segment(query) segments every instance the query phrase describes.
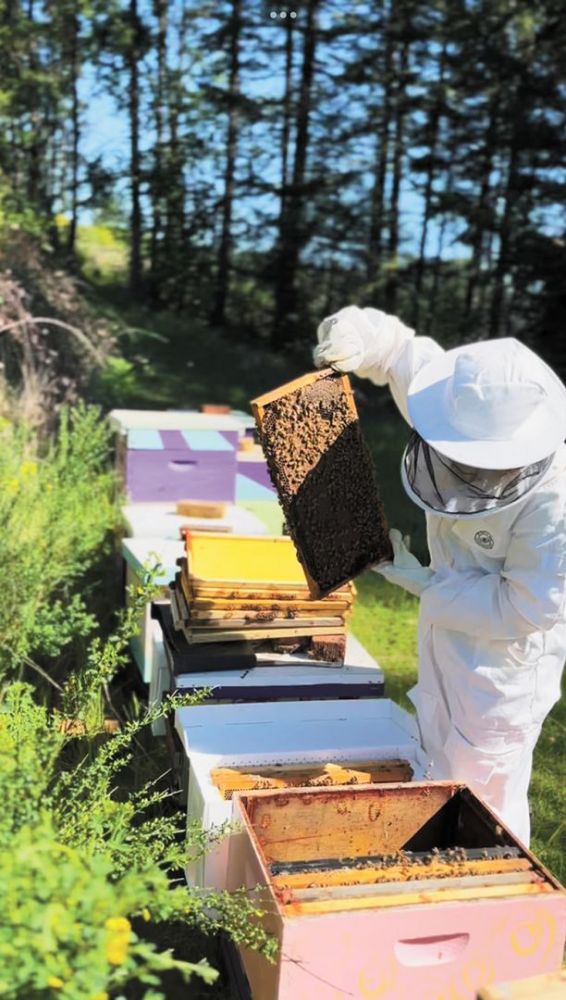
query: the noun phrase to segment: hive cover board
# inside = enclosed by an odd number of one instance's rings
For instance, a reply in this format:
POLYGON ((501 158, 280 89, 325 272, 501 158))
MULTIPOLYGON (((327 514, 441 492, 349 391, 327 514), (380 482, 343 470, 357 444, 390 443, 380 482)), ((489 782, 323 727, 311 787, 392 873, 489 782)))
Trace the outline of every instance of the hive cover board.
POLYGON ((315 597, 326 595, 377 562, 393 558, 374 465, 362 433, 348 377, 327 369, 301 377, 251 402, 270 473, 284 511, 289 532, 295 544, 307 578, 311 594, 315 597))

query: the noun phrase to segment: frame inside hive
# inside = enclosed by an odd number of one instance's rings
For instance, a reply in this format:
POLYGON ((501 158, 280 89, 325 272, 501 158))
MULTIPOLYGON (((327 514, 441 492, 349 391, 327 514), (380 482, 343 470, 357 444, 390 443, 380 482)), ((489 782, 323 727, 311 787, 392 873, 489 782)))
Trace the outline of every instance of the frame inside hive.
POLYGON ((242 823, 254 845, 267 880, 282 913, 292 916, 456 899, 470 899, 491 895, 539 895, 562 887, 464 785, 448 782, 413 782, 409 784, 362 785, 355 788, 295 788, 234 792, 237 821, 242 823))
POLYGON ((362 433, 348 377, 327 369, 306 375, 252 401, 252 407, 270 473, 284 511, 289 532, 295 544, 313 598, 327 595, 374 563, 393 557, 374 464, 362 433))

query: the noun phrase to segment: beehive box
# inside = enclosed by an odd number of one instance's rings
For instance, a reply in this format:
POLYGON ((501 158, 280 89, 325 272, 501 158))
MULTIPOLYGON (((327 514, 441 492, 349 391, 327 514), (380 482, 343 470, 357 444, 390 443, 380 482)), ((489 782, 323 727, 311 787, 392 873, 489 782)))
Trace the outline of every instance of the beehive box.
POLYGON ((128 535, 134 537, 158 537, 177 540, 181 538, 183 529, 252 535, 262 535, 267 533, 267 529, 262 519, 241 506, 229 505, 223 517, 209 518, 181 515, 177 513, 176 502, 143 502, 124 505, 121 512, 125 522, 128 535))
POLYGON ((282 588, 306 588, 306 580, 304 570, 298 559, 291 539, 280 536, 271 536, 215 535, 211 533, 189 532, 186 537, 186 544, 190 575, 194 582, 218 586, 223 584, 234 587, 238 584, 282 588))
POLYGON ((185 430, 213 430, 221 432, 235 432, 240 436, 253 425, 251 416, 240 411, 233 411, 228 414, 207 414, 193 410, 157 410, 113 409, 109 415, 110 425, 121 435, 126 435, 129 431, 138 429, 185 430))
POLYGON ((254 400, 252 406, 272 479, 276 486, 289 532, 295 543, 314 597, 327 594, 368 567, 392 555, 374 464, 363 438, 348 378, 328 370, 302 377, 254 400))
MULTIPOLYGON (((143 537, 122 540, 122 553, 125 569, 125 587, 138 587, 147 579, 147 566, 159 563, 162 567, 155 580, 161 589, 160 594, 154 600, 169 603, 169 583, 174 577, 177 569, 176 560, 184 554, 184 544, 182 540, 175 541, 170 539, 143 537)), ((138 633, 132 639, 130 644, 133 656, 144 682, 150 684, 154 667, 153 658, 153 645, 151 633, 151 605, 149 601, 140 617, 138 633)))
MULTIPOLYGON (((165 648, 164 636, 159 622, 151 618, 149 625, 149 638, 151 645, 149 686, 148 699, 148 707, 152 708, 161 705, 164 696, 170 689, 170 679, 169 666, 165 648)), ((166 735, 166 718, 160 717, 151 724, 152 735, 162 737, 166 735)))
POLYGON ((336 658, 342 657, 345 640, 345 621, 353 602, 354 588, 349 585, 321 600, 312 599, 303 570, 291 539, 271 536, 257 537, 220 535, 186 532, 187 559, 177 580, 172 602, 175 623, 190 643, 251 640, 255 642, 293 640, 302 637, 333 642, 336 636, 341 647, 335 650, 336 658))
POLYGON ((300 638, 292 642, 298 649, 275 650, 274 645, 280 645, 281 640, 274 643, 253 644, 249 642, 201 644, 188 643, 182 632, 174 628, 171 605, 154 603, 151 613, 158 619, 165 636, 165 646, 171 673, 172 683, 182 675, 189 675, 204 671, 246 671, 255 666, 294 666, 306 664, 317 669, 332 666, 340 669, 344 666, 377 668, 377 663, 351 634, 346 633, 344 657, 337 660, 335 656, 329 660, 324 652, 329 643, 324 644, 322 652, 317 649, 315 657, 308 639, 300 638), (301 648, 306 643, 307 649, 301 648))
MULTIPOLYGON (((356 700, 294 701, 208 705, 179 709, 175 714, 175 726, 188 766, 187 817, 212 833, 233 817, 233 802, 224 798, 211 777, 213 769, 232 768, 256 773, 257 768, 322 767, 330 762, 336 764, 390 759, 407 761, 416 777, 423 777, 426 761, 419 744, 414 719, 387 698, 361 698, 356 700)), ((187 877, 190 883, 213 888, 227 887, 228 838, 224 838, 203 858, 187 866, 187 877)))
POLYGON ((447 781, 335 789, 267 791, 234 794, 235 816, 242 830, 230 838, 229 887, 247 886, 265 913, 264 923, 281 945, 275 966, 245 948, 240 953, 254 1000, 335 1000, 340 997, 404 1000, 408 998, 475 1000, 477 989, 498 979, 518 979, 555 970, 561 963, 566 921, 566 895, 564 889, 465 786, 447 781))
POLYGON ((249 452, 239 451, 237 457, 236 492, 236 503, 261 520, 268 534, 279 535, 283 533, 285 521, 283 511, 278 498, 276 490, 272 484, 266 460, 262 453, 260 459, 256 450, 249 452))
POLYGON ((184 499, 234 502, 236 490, 236 463, 238 431, 198 430, 169 430, 150 428, 137 428, 128 431, 124 467, 125 487, 128 498, 135 502, 171 501, 184 499))
POLYGON ((176 677, 174 690, 178 692, 191 692, 206 688, 209 692, 208 699, 216 703, 233 702, 291 701, 301 699, 314 700, 384 697, 384 683, 383 672, 378 668, 369 670, 365 668, 325 666, 314 666, 310 663, 300 662, 300 658, 282 655, 274 658, 285 662, 279 665, 275 662, 266 667, 256 666, 236 676, 229 670, 182 674, 176 677))

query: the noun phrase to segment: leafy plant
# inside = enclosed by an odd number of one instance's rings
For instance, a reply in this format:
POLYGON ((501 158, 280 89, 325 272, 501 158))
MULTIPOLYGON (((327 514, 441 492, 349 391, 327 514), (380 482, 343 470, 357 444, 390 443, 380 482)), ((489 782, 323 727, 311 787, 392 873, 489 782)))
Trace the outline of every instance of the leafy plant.
POLYGON ((2 594, 0 609, 0 677, 13 676, 36 657, 55 657, 68 645, 73 637, 89 635, 95 623, 76 588, 96 559, 117 520, 114 473, 107 466, 110 446, 109 431, 97 409, 81 405, 62 411, 57 436, 51 443, 44 445, 29 428, 3 420, 0 425, 0 519, 3 529, 0 535, 0 583, 2 594))
POLYGON ((158 780, 145 778, 136 789, 125 772, 137 755, 139 736, 156 718, 196 699, 172 695, 160 706, 133 715, 116 735, 103 737, 92 712, 121 663, 148 589, 140 587, 115 631, 106 642, 93 641, 86 668, 64 686, 59 710, 39 703, 31 685, 16 681, 5 686, 0 701, 0 880, 3 914, 0 924, 0 994, 7 1000, 38 1000, 58 996, 76 1000, 110 1000, 134 979, 148 987, 145 1000, 159 1000, 165 996, 158 988, 162 973, 175 969, 187 980, 195 974, 212 983, 218 974, 205 963, 185 963, 145 940, 138 928, 146 921, 179 921, 207 932, 226 931, 238 942, 261 949, 269 958, 275 948, 256 920, 260 914, 244 894, 211 893, 187 888, 181 874, 188 856, 199 856, 205 847, 202 831, 185 831, 185 812, 166 808, 172 792, 158 780), (78 739, 67 724, 69 710, 82 725, 78 739))

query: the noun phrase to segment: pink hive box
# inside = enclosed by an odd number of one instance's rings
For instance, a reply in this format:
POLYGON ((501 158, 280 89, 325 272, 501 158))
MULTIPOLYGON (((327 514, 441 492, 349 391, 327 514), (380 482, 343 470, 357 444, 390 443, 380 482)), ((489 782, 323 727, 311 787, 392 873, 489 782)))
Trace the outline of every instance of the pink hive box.
POLYGON ((465 786, 447 781, 350 787, 251 792, 235 794, 235 817, 242 831, 231 838, 229 862, 230 889, 242 884, 256 893, 264 925, 281 945, 275 965, 247 949, 240 952, 253 1000, 374 1000, 474 1000, 479 989, 497 981, 515 980, 551 972, 561 965, 566 923, 566 891, 465 786))

